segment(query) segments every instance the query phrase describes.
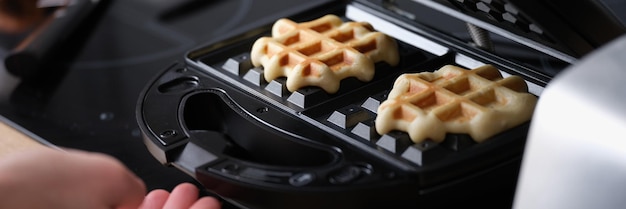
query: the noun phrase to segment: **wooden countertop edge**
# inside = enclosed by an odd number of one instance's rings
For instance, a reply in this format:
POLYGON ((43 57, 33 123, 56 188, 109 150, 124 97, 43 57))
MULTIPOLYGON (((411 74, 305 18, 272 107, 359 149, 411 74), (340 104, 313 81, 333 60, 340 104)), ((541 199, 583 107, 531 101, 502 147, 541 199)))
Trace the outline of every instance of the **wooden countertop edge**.
POLYGON ((3 118, 0 118, 0 159, 9 154, 22 151, 27 149, 44 148, 50 146, 45 144, 31 136, 27 135, 24 130, 20 130, 21 128, 7 120, 3 118))

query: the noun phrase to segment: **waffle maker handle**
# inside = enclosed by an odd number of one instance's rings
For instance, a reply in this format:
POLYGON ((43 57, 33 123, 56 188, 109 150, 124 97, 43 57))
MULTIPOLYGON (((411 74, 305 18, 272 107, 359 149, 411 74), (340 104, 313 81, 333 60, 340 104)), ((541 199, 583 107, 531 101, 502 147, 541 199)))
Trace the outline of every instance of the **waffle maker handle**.
MULTIPOLYGON (((175 166, 199 179, 205 179, 201 176, 212 176, 223 181, 256 185, 268 185, 289 188, 307 186, 338 185, 347 184, 371 173, 371 165, 344 157, 351 151, 330 145, 331 137, 320 132, 309 126, 288 120, 287 115, 258 102, 251 101, 243 103, 237 102, 223 90, 218 88, 198 89, 172 94, 162 94, 166 90, 161 89, 155 94, 147 94, 143 102, 142 119, 152 136, 143 137, 151 153, 162 163, 175 166), (158 101, 182 101, 179 103, 152 103, 158 101), (250 111, 261 109, 264 111, 250 111)), ((174 82, 184 82, 185 79, 175 78, 174 82)), ((166 82, 162 86, 173 86, 166 82)))
POLYGON ((180 70, 176 65, 163 72, 141 95, 137 108, 137 119, 146 146, 153 156, 163 164, 176 167, 199 181, 205 188, 226 198, 256 208, 306 208, 351 207, 359 201, 363 208, 384 199, 398 199, 414 201, 416 191, 412 177, 403 174, 382 161, 373 159, 357 149, 302 121, 293 119, 292 115, 258 100, 252 100, 227 86, 215 87, 215 81, 191 71, 180 70), (331 200, 340 195, 344 201, 340 203, 331 200), (305 207, 302 202, 311 203, 305 207))

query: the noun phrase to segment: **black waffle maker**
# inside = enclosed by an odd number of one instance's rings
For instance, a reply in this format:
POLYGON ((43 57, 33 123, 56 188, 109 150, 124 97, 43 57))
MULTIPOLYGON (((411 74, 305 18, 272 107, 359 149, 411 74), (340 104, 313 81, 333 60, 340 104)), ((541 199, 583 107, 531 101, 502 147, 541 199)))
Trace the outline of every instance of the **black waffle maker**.
POLYGON ((519 75, 527 81, 531 93, 538 95, 555 74, 531 65, 525 65, 490 51, 489 42, 478 35, 471 44, 422 23, 413 7, 420 6, 460 19, 479 32, 489 31, 535 50, 566 66, 608 40, 613 29, 605 25, 599 27, 604 37, 591 36, 565 21, 574 18, 552 10, 565 5, 594 16, 588 18, 610 20, 599 5, 583 1, 471 0, 409 1, 358 0, 354 1, 322 1, 296 9, 288 16, 273 16, 257 28, 227 36, 227 38, 197 47, 184 55, 184 63, 174 63, 155 77, 141 94, 137 108, 137 119, 148 149, 160 162, 188 173, 206 188, 241 208, 442 208, 467 207, 510 208, 529 122, 503 132, 481 143, 475 143, 469 136, 462 134, 448 134, 442 143, 424 142, 415 145, 406 133, 397 131, 381 136, 374 129, 375 110, 385 98, 395 79, 401 74, 436 70, 445 65, 455 65, 470 69, 485 64, 495 65, 504 75, 519 75), (313 20, 327 14, 335 14, 349 21, 368 21, 378 30, 395 38, 399 45, 401 60, 398 66, 392 67, 384 63, 377 63, 375 79, 367 83, 351 78, 343 80, 338 93, 328 94, 316 87, 306 87, 292 93, 286 90, 284 78, 264 82, 262 67, 253 67, 249 59, 249 51, 256 38, 268 35, 274 20, 285 17, 298 22, 313 20))

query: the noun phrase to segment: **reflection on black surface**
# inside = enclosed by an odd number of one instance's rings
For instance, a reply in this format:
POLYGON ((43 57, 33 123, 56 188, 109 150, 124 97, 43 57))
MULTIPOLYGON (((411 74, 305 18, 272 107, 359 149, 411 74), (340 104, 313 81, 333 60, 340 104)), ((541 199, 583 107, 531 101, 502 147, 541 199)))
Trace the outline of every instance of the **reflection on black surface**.
POLYGON ((55 44, 52 52, 45 54, 47 57, 41 57, 40 70, 35 74, 29 75, 21 78, 21 81, 14 90, 10 97, 10 101, 19 113, 32 116, 36 116, 41 112, 64 78, 67 74, 76 58, 80 54, 85 43, 95 30, 95 26, 99 23, 105 10, 108 5, 108 0, 94 9, 78 27, 75 31, 68 31, 67 38, 61 40, 64 41, 55 44))
MULTIPOLYGON (((407 20, 422 23, 436 30, 443 32, 468 43, 473 42, 467 29, 466 23, 458 19, 434 10, 422 5, 409 1, 390 1, 394 4, 386 5, 388 9, 407 18, 407 20)), ((494 46, 494 53, 506 59, 511 60, 522 65, 539 71, 551 76, 558 74, 562 70, 570 64, 530 48, 494 33, 490 33, 492 42, 494 46)))
POLYGON ((175 4, 167 8, 161 12, 159 19, 166 22, 172 20, 176 19, 183 18, 187 15, 194 14, 192 13, 200 12, 207 7, 211 6, 216 3, 223 0, 212 1, 200 0, 184 0, 182 1, 176 1, 175 4))

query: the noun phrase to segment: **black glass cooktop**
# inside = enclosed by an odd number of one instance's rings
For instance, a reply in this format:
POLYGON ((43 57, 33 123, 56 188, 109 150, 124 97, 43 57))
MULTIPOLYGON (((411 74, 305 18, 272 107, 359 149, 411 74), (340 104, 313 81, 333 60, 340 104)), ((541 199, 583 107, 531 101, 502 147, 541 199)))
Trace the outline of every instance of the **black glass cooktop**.
MULTIPOLYGON (((265 20, 271 14, 291 13, 312 3, 308 1, 284 1, 279 4, 274 1, 233 0, 229 1, 203 1, 189 0, 179 1, 134 0, 130 1, 106 1, 80 26, 78 31, 70 36, 69 41, 56 51, 55 62, 45 68, 45 76, 20 80, 8 74, 2 65, 0 73, 0 114, 26 129, 58 146, 106 153, 118 158, 146 182, 148 189, 164 188, 169 189, 182 182, 193 182, 193 179, 175 169, 163 166, 150 155, 142 141, 135 117, 135 107, 141 91, 149 80, 168 66, 182 59, 184 53, 200 43, 217 40, 230 34, 245 30, 265 20)), ((1 35, 0 56, 4 57, 22 36, 1 35)))

